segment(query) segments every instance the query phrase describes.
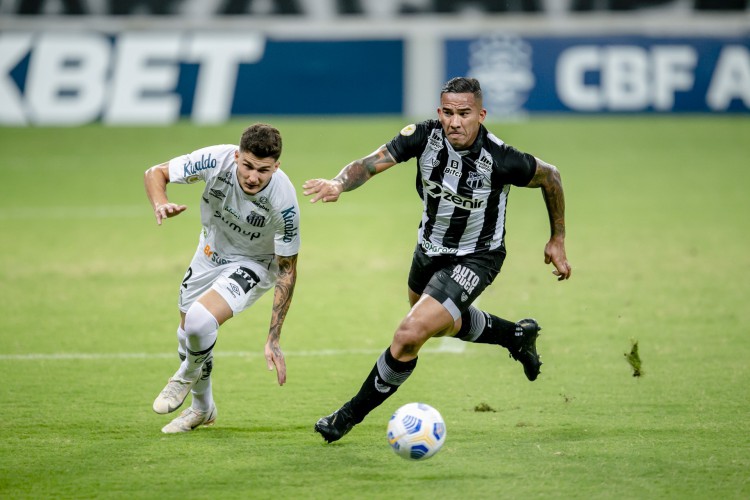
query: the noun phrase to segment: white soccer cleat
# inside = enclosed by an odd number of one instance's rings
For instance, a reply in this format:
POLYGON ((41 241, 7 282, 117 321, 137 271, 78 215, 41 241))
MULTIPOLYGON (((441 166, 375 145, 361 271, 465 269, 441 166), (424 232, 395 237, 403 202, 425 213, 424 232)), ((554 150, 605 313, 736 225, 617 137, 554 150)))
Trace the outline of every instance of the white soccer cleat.
POLYGON ((159 414, 165 414, 173 412, 181 406, 192 388, 196 381, 189 381, 174 377, 169 379, 167 384, 154 401, 153 406, 153 410, 159 414))
POLYGON ((202 425, 209 426, 214 423, 218 414, 216 406, 212 405, 210 410, 203 412, 190 407, 185 410, 168 424, 162 428, 162 432, 167 434, 188 432, 193 430, 202 425))

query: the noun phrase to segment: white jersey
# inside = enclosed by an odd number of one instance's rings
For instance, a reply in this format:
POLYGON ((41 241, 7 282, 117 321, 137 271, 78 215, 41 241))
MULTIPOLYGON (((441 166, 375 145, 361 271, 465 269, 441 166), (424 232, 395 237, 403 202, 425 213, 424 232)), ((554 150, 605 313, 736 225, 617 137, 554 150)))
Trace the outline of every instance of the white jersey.
POLYGON ((206 185, 201 202, 201 215, 202 229, 199 246, 209 261, 217 266, 250 259, 270 267, 275 255, 284 256, 297 255, 300 246, 299 221, 299 209, 295 189, 286 174, 280 168, 274 172, 268 185, 255 195, 249 195, 242 190, 236 178, 235 152, 239 149, 234 145, 219 145, 203 148, 169 161, 170 182, 183 184, 204 181, 206 185))

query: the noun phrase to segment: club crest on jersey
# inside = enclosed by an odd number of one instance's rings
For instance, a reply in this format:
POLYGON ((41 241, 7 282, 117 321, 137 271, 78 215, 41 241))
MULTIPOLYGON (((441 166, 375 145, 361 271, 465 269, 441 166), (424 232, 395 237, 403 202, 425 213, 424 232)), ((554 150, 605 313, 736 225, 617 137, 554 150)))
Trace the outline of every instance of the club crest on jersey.
POLYGON ((246 221, 251 225, 257 227, 264 227, 266 223, 266 217, 254 211, 252 211, 251 214, 246 217, 246 221))
POLYGON ((410 136, 416 131, 416 127, 415 124, 410 124, 406 126, 400 131, 400 135, 405 136, 410 136))
POLYGON ((444 146, 442 137, 440 129, 434 129, 432 133, 428 139, 428 146, 432 149, 436 151, 440 151, 444 146))
POLYGON ((484 187, 485 176, 477 172, 470 172, 467 180, 467 184, 471 189, 476 190, 480 188, 484 187))

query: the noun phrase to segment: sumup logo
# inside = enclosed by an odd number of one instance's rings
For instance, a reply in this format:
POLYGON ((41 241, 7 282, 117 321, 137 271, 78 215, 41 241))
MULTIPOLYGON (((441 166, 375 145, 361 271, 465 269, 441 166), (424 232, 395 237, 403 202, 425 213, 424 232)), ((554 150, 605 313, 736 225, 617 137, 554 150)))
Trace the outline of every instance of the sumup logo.
POLYGON ((523 107, 535 83, 531 60, 532 52, 531 46, 520 38, 515 36, 494 35, 478 39, 469 46, 469 69, 468 76, 476 78, 482 83, 484 94, 484 104, 492 115, 509 116, 523 113, 523 107))

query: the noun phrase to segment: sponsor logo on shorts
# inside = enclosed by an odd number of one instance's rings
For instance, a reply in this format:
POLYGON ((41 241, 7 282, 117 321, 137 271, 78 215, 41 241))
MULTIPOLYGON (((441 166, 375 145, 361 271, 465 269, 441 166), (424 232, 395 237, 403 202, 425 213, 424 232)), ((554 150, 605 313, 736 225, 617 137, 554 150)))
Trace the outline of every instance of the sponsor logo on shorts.
POLYGON ((456 248, 449 248, 434 244, 426 240, 421 243, 422 248, 425 252, 429 253, 452 254, 456 254, 459 250, 456 248))
MULTIPOLYGON (((471 294, 479 283, 480 279, 472 270, 460 264, 453 269, 451 277, 455 282, 465 290, 467 294, 471 294)), ((462 300, 466 300, 462 296, 462 300)))
POLYGON ((253 288, 260 282, 259 276, 252 270, 246 267, 239 267, 228 277, 236 283, 244 293, 248 293, 253 288))
POLYGON ((236 298, 241 295, 241 291, 238 285, 234 283, 231 283, 230 285, 225 288, 229 291, 233 298, 236 298))
POLYGON ((203 250, 204 254, 210 261, 218 265, 224 265, 230 263, 231 261, 226 259, 219 255, 219 253, 211 249, 210 245, 206 245, 203 250))

